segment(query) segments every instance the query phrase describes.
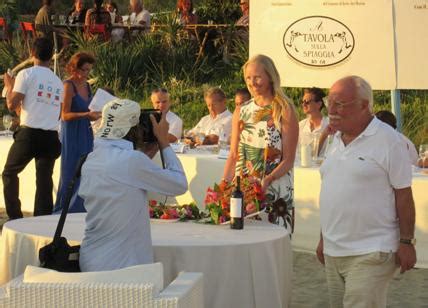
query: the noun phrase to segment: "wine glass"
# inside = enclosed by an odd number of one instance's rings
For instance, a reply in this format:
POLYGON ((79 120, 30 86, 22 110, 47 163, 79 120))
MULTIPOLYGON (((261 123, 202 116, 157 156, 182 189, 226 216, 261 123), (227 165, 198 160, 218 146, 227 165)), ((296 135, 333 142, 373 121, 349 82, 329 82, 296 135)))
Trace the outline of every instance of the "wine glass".
POLYGON ((428 144, 421 144, 419 147, 419 161, 421 162, 421 166, 423 169, 427 165, 428 155, 428 144))
POLYGON ((10 135, 11 133, 10 128, 12 127, 13 121, 13 117, 11 115, 7 114, 5 115, 3 115, 3 125, 6 130, 6 135, 10 135))
POLYGON ((197 134, 198 140, 199 138, 200 145, 203 145, 205 138, 205 134, 200 132, 200 133, 197 134))

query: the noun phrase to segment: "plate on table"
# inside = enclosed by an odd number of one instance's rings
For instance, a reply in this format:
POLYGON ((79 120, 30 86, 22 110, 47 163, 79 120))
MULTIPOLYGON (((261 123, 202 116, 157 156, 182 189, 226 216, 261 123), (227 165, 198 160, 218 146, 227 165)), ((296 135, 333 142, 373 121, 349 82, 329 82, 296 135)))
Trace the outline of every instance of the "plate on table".
POLYGON ((179 221, 180 220, 179 218, 169 219, 163 219, 151 218, 150 221, 156 223, 174 223, 179 221))
POLYGON ((199 145, 194 148, 198 150, 212 152, 218 150, 218 145, 199 145))

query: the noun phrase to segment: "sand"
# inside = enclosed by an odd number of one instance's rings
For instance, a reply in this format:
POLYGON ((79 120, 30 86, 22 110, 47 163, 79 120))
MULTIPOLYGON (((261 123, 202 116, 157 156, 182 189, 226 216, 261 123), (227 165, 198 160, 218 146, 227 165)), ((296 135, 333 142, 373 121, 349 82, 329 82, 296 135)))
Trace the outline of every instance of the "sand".
MULTIPOLYGON (((298 252, 293 252, 294 275, 293 280, 292 308, 321 307, 328 307, 328 298, 326 281, 323 267, 317 260, 314 254, 298 252)), ((387 308, 417 308, 428 307, 428 269, 413 269, 403 274, 398 274, 391 283, 388 291, 387 304, 387 308)))
MULTIPOLYGON (((292 308, 321 308, 328 307, 328 298, 326 281, 323 267, 317 260, 315 254, 293 251, 293 270, 292 308)), ((391 284, 388 291, 388 299, 387 308, 428 308, 428 269, 413 269, 405 274, 398 274, 391 284)), ((0 230, 7 217, 3 209, 0 208, 0 230)), ((25 217, 31 214, 25 213, 25 217)))

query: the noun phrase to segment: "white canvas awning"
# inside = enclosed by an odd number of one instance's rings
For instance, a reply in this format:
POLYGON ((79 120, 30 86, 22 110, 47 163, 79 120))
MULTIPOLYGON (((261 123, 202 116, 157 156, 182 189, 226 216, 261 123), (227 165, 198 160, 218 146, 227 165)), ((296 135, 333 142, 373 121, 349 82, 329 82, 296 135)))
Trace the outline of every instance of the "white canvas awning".
POLYGON ((292 87, 316 87, 328 88, 338 79, 347 75, 358 75, 368 80, 374 89, 390 90, 395 89, 428 89, 428 61, 426 55, 428 48, 428 0, 278 0, 270 1, 252 1, 250 12, 250 56, 257 54, 266 54, 272 58, 280 72, 283 86, 292 87))

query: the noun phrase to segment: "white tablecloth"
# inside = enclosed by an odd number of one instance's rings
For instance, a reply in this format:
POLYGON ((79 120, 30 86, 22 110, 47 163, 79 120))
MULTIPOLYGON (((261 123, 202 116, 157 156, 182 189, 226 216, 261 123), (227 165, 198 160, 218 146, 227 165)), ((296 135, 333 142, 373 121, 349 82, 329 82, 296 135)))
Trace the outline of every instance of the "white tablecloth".
MULTIPOLYGON (((304 168, 296 166, 294 169, 294 186, 295 216, 295 229, 292 240, 293 249, 314 253, 319 239, 320 226, 319 207, 319 196, 321 185, 321 181, 318 167, 304 168)), ((173 197, 168 199, 167 203, 177 202, 179 204, 184 204, 195 200, 198 206, 202 207, 207 186, 212 186, 214 182, 218 182, 222 177, 225 160, 218 159, 216 155, 210 154, 192 153, 190 154, 180 154, 179 157, 185 170, 189 185, 189 190, 186 194, 176 197, 176 202, 173 197)), ((416 209, 416 225, 415 236, 417 239, 417 267, 428 268, 428 176, 414 172, 412 186, 416 209)), ((160 196, 152 194, 153 198, 163 201, 165 199, 160 196)))
MULTIPOLYGON (((167 285, 182 271, 204 272, 204 287, 205 307, 288 307, 290 303, 292 270, 292 255, 289 237, 284 228, 256 221, 247 222, 243 231, 231 230, 229 226, 220 226, 197 224, 192 222, 184 223, 171 223, 151 222, 155 262, 163 262, 165 283, 167 285)), ((38 265, 38 250, 51 241, 59 216, 53 215, 20 219, 6 223, 3 228, 0 255, 0 285, 24 272, 26 264, 38 265)), ((85 214, 69 214, 67 218, 63 234, 71 244, 78 244, 83 237, 85 214)))
MULTIPOLYGON (((314 252, 318 243, 320 226, 319 217, 319 195, 321 182, 318 168, 308 168, 294 167, 294 179, 296 216, 295 231, 292 242, 294 249, 310 252, 314 252)), ((178 156, 184 167, 189 185, 189 190, 184 194, 175 198, 168 198, 166 203, 174 203, 183 204, 195 200, 199 207, 203 207, 203 201, 205 196, 206 188, 222 178, 225 160, 219 159, 213 154, 192 152, 184 154, 179 154, 178 156)), ((414 173, 412 187, 416 210, 416 230, 418 267, 428 268, 428 176, 414 173)), ((23 209, 32 211, 34 201, 35 179, 34 163, 30 163, 21 175, 20 195, 23 209)), ((0 167, 4 166, 8 149, 11 143, 11 138, 0 137, 0 167)), ((58 183, 59 169, 59 160, 56 161, 54 175, 54 184, 58 183)), ((152 193, 148 196, 164 202, 165 197, 152 193)), ((0 207, 4 207, 4 203, 0 203, 0 207)), ((2 192, 2 181, 0 185, 2 192)))

